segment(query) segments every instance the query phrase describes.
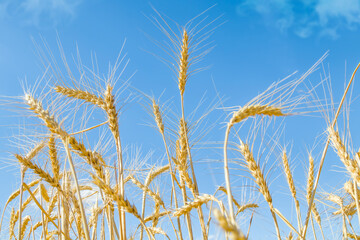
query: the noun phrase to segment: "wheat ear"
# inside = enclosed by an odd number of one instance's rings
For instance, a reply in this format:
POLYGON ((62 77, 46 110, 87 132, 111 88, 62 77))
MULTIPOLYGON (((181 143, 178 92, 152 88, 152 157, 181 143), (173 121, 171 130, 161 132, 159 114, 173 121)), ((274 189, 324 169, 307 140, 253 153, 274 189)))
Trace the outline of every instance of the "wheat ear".
MULTIPOLYGON (((186 29, 187 28, 183 28, 182 40, 180 48, 181 51, 180 54, 178 74, 178 83, 180 92, 181 104, 182 120, 181 118, 180 128, 185 127, 184 132, 186 143, 186 149, 188 153, 189 162, 192 175, 192 180, 194 189, 193 194, 195 198, 199 195, 197 182, 192 159, 189 141, 188 132, 187 132, 184 107, 184 97, 185 87, 189 76, 190 56, 191 51, 190 50, 190 38, 186 29)), ((203 239, 206 240, 208 239, 202 208, 200 206, 198 209, 198 215, 202 231, 203 239)), ((187 216, 188 228, 189 232, 189 236, 191 240, 193 239, 192 229, 188 227, 191 222, 189 216, 187 216)))
POLYGON ((268 186, 263 175, 260 168, 256 162, 251 151, 250 150, 247 144, 240 142, 240 151, 244 157, 246 164, 247 167, 254 179, 259 188, 260 193, 261 192, 269 206, 274 220, 275 227, 277 234, 279 240, 281 240, 280 232, 279 229, 272 201, 272 198, 269 191, 268 186))
MULTIPOLYGON (((153 108, 153 112, 160 134, 161 134, 169 164, 168 165, 170 171, 172 186, 172 191, 174 199, 175 207, 176 208, 178 208, 178 202, 176 190, 175 185, 176 177, 173 171, 172 162, 167 143, 165 136, 165 132, 164 123, 161 114, 160 108, 156 103, 154 99, 153 98, 152 104, 153 108)), ((180 219, 178 218, 177 217, 178 233, 176 233, 176 235, 177 239, 179 234, 179 236, 180 240, 183 240, 180 219)), ((150 175, 149 175, 145 182, 145 185, 150 183, 150 175)), ((145 200, 144 198, 143 206, 143 210, 146 208, 145 207, 145 200)), ((142 238, 143 229, 141 229, 141 236, 142 238)), ((142 216, 144 219, 144 210, 142 216)), ((155 170, 154 173, 156 172, 155 170)))
POLYGON ((234 112, 232 117, 229 123, 231 125, 241 122, 246 119, 250 117, 258 115, 275 116, 284 116, 288 115, 282 112, 282 108, 274 106, 266 105, 248 105, 250 106, 241 107, 238 111, 234 112))
POLYGON ((197 208, 206 203, 209 201, 217 201, 217 200, 214 196, 206 194, 204 194, 204 195, 196 197, 192 202, 189 202, 180 208, 175 210, 173 214, 174 217, 178 217, 185 214, 189 213, 192 209, 197 208))
MULTIPOLYGON (((304 228, 302 235, 302 238, 305 238, 310 215, 311 215, 312 204, 314 200, 314 196, 316 191, 320 176, 329 144, 330 144, 330 138, 328 138, 323 150, 319 166, 318 173, 315 180, 313 192, 310 202, 305 221, 304 228)), ((334 128, 344 102, 347 94, 351 86, 354 79, 356 73, 360 66, 360 63, 359 63, 352 74, 349 83, 348 83, 341 100, 339 105, 335 114, 335 116, 331 124, 331 128, 334 128)))
POLYGON ((68 97, 78 99, 83 100, 87 102, 95 105, 103 109, 107 108, 103 98, 100 97, 86 91, 78 89, 74 89, 60 86, 56 86, 55 89, 56 92, 68 97))
POLYGON ((235 222, 234 212, 232 200, 232 193, 230 183, 230 179, 228 162, 227 153, 227 149, 229 134, 231 129, 234 124, 239 123, 249 117, 258 115, 277 116, 283 116, 287 115, 281 111, 283 110, 279 107, 266 105, 249 105, 239 109, 238 111, 233 112, 233 115, 229 122, 228 121, 227 128, 225 133, 224 148, 224 172, 226 184, 227 191, 230 216, 229 216, 231 221, 235 222))
POLYGON ((340 159, 343 163, 353 179, 354 180, 359 184, 360 182, 360 169, 356 161, 352 160, 349 155, 344 144, 343 143, 337 131, 335 131, 334 127, 329 127, 328 129, 329 137, 331 141, 333 147, 337 153, 340 159))
POLYGON ((293 177, 291 172, 289 163, 287 155, 285 150, 284 149, 282 156, 282 160, 284 168, 285 175, 287 180, 290 191, 292 196, 294 200, 297 215, 298 227, 300 230, 301 228, 301 221, 300 208, 299 201, 297 200, 295 184, 294 185, 293 177))
POLYGON ((218 223, 222 229, 226 232, 231 234, 231 239, 234 240, 246 240, 246 238, 238 228, 235 224, 233 224, 231 220, 230 220, 221 213, 220 210, 216 209, 214 209, 214 215, 218 222, 218 223))
MULTIPOLYGON (((5 210, 10 202, 12 202, 18 195, 19 197, 20 191, 20 189, 17 190, 11 194, 6 203, 5 204, 2 214, 0 224, 0 232, 1 230, 1 229, 3 218, 5 211, 5 210)), ((40 182, 41 180, 42 179, 37 179, 35 180, 28 184, 28 185, 30 188, 34 186, 40 182)))

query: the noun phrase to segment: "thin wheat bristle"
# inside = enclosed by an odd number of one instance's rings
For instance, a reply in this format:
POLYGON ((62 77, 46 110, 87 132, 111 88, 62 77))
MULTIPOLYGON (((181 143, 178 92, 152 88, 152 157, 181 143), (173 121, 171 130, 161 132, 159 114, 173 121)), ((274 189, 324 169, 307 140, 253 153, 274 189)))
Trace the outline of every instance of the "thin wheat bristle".
POLYGON ((86 91, 78 89, 74 89, 60 86, 56 86, 55 89, 55 91, 59 93, 68 97, 79 99, 93 104, 100 107, 100 108, 105 109, 106 107, 106 105, 103 98, 100 97, 86 91))
POLYGON ((217 201, 217 200, 214 196, 206 194, 197 197, 191 202, 186 203, 186 204, 178 209, 177 208, 173 214, 174 217, 180 217, 180 216, 190 212, 192 209, 197 208, 203 204, 207 203, 209 201, 217 201))
POLYGON ((251 105, 249 106, 241 107, 238 111, 234 112, 232 117, 229 123, 231 126, 244 120, 247 118, 258 115, 275 116, 284 116, 288 115, 282 112, 282 108, 273 106, 263 105, 251 105))

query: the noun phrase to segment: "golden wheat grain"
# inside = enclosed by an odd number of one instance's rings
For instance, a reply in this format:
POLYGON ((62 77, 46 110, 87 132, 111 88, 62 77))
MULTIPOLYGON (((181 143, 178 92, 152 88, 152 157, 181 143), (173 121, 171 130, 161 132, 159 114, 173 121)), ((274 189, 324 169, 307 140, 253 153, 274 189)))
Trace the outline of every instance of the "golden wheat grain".
POLYGON ((51 135, 48 142, 49 152, 49 156, 53 173, 54 177, 55 180, 59 181, 60 177, 60 165, 57 154, 56 144, 55 137, 52 135, 51 135))
POLYGON ((115 101, 114 97, 112 93, 113 88, 112 86, 108 84, 105 93, 105 99, 106 111, 109 119, 109 127, 115 138, 119 137, 118 135, 119 131, 118 124, 118 114, 115 107, 115 101))
POLYGON ((264 105, 251 105, 249 106, 241 107, 239 110, 234 112, 232 117, 230 121, 229 120, 229 125, 231 126, 244 120, 247 118, 258 115, 275 116, 284 116, 288 115, 282 112, 282 108, 274 106, 264 105))
POLYGON ((157 105, 154 99, 152 101, 153 116, 154 115, 156 123, 161 134, 164 134, 164 126, 160 110, 159 106, 157 105))
POLYGON ((181 95, 183 95, 185 90, 185 86, 187 81, 188 76, 189 58, 189 37, 187 32, 185 28, 184 28, 182 37, 182 41, 180 57, 179 66, 179 74, 178 79, 179 83, 178 84, 181 95))
POLYGON ((103 98, 100 97, 86 91, 78 89, 74 89, 60 86, 56 86, 55 89, 55 91, 61 94, 71 98, 74 98, 86 101, 100 107, 100 108, 105 109, 106 107, 106 105, 103 98))
POLYGON ((154 199, 154 201, 159 203, 160 205, 165 207, 163 202, 160 196, 152 191, 150 188, 144 185, 138 180, 133 176, 131 176, 131 181, 139 188, 148 194, 148 195, 154 199))
POLYGON ((105 194, 114 201, 118 203, 119 206, 125 209, 128 213, 132 214, 139 219, 141 219, 140 215, 139 215, 137 210, 135 206, 131 205, 129 201, 126 199, 121 198, 110 186, 105 183, 95 176, 93 176, 93 183, 98 186, 101 190, 103 190, 105 194))
POLYGON ((50 198, 48 194, 47 190, 43 184, 41 182, 40 184, 40 192, 42 197, 46 202, 50 202, 50 198))
POLYGON ((338 132, 336 131, 335 131, 334 127, 329 127, 328 129, 329 137, 331 141, 333 147, 336 151, 340 159, 343 163, 353 179, 359 184, 360 184, 360 169, 356 161, 352 160, 349 155, 346 148, 341 139, 338 132))
MULTIPOLYGON (((0 224, 0 231, 1 229, 2 223, 5 211, 5 210, 10 202, 12 202, 18 195, 19 197, 20 191, 20 189, 17 190, 11 194, 6 203, 5 204, 4 209, 2 213, 0 224)), ((36 185, 37 184, 41 181, 41 179, 37 179, 35 180, 28 184, 28 185, 30 188, 36 185)))
POLYGON ((25 233, 28 225, 31 219, 30 216, 26 216, 23 220, 22 222, 21 229, 21 233, 19 239, 23 239, 25 233))
POLYGON ((231 222, 231 220, 227 219, 218 209, 214 209, 214 215, 217 220, 220 227, 226 232, 231 234, 231 239, 234 240, 246 240, 245 236, 239 231, 238 227, 231 222))
POLYGON ((241 142, 239 147, 240 151, 244 157, 245 161, 247 165, 246 165, 254 179, 256 183, 259 187, 259 191, 261 192, 265 199, 269 204, 272 204, 272 198, 269 191, 267 184, 259 166, 258 165, 255 160, 252 153, 249 148, 248 145, 241 142))
MULTIPOLYGON (((238 209, 238 211, 241 207, 239 203, 238 203, 234 197, 232 197, 232 199, 235 205, 238 209)), ((217 188, 219 189, 217 190, 219 190, 225 193, 226 195, 227 193, 227 191, 225 187, 221 186, 217 188)))
POLYGON ((258 208, 259 206, 257 204, 253 203, 250 203, 242 205, 238 208, 236 215, 242 212, 243 212, 248 209, 253 208, 258 208))
POLYGON ((306 198, 309 205, 310 200, 312 196, 311 195, 313 190, 314 182, 314 160, 310 154, 309 157, 309 165, 308 174, 307 185, 307 189, 306 198))
POLYGON ((15 156, 20 163, 24 166, 31 169, 41 178, 47 182, 53 187, 61 190, 60 186, 56 180, 52 177, 51 177, 49 173, 46 172, 37 165, 34 163, 33 163, 26 158, 24 158, 21 156, 17 154, 15 154, 15 156))
POLYGON ((204 194, 204 195, 196 197, 193 201, 187 203, 183 206, 178 209, 175 210, 173 214, 174 217, 178 217, 185 214, 189 213, 192 209, 197 208, 202 205, 208 202, 209 201, 217 201, 217 200, 214 196, 206 194, 204 194))
POLYGON ((149 221, 153 221, 157 218, 158 219, 167 215, 171 214, 171 211, 163 211, 165 212, 161 212, 157 214, 158 213, 155 213, 145 218, 144 219, 144 223, 151 222, 149 221))
MULTIPOLYGON (((153 180, 154 179, 161 174, 168 171, 170 167, 168 163, 167 165, 160 167, 159 167, 153 171, 149 172, 149 173, 146 179, 145 180, 144 186, 145 184, 145 186, 149 186, 150 184, 153 180)), ((130 175, 129 177, 131 177, 130 175)))
POLYGON ((295 200, 296 202, 296 190, 295 185, 294 183, 292 174, 290 168, 288 158, 286 152, 287 151, 283 151, 282 157, 284 169, 285 174, 292 196, 295 200))
POLYGON ((69 144, 76 153, 80 156, 84 158, 87 162, 89 164, 94 168, 97 174, 101 178, 105 177, 104 176, 103 170, 99 162, 104 162, 104 160, 100 158, 101 154, 96 154, 89 150, 87 150, 84 144, 78 142, 75 137, 70 136, 67 132, 63 130, 52 115, 50 115, 49 111, 44 109, 41 102, 30 95, 26 93, 25 100, 28 105, 30 110, 34 111, 37 115, 45 124, 49 130, 53 133, 59 135, 63 139, 67 139, 69 144))

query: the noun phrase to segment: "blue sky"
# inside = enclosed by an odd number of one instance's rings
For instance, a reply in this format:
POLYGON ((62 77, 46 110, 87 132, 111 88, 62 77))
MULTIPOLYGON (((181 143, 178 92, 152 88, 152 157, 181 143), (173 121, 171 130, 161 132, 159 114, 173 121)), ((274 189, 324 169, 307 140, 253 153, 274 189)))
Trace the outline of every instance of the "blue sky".
MULTIPOLYGON (((218 27, 210 39, 215 47, 205 58, 200 67, 210 67, 190 79, 186 96, 186 103, 194 107, 205 93, 208 103, 218 93, 226 99, 225 106, 235 106, 244 104, 274 81, 281 79, 296 71, 303 73, 315 63, 326 51, 330 51, 323 65, 327 72, 330 68, 335 101, 339 101, 344 87, 345 75, 347 80, 359 60, 360 24, 360 0, 291 0, 197 1, 172 1, 158 0, 150 1, 136 0, 132 1, 68 0, 0 0, 0 96, 18 96, 22 94, 21 82, 34 83, 44 70, 39 59, 34 42, 41 45, 44 38, 54 55, 59 58, 57 42, 58 35, 67 55, 75 54, 77 45, 85 62, 89 63, 92 52, 97 54, 99 67, 106 72, 108 62, 114 62, 126 38, 124 50, 130 59, 125 76, 130 76, 135 73, 131 80, 132 86, 157 97, 165 91, 161 101, 177 101, 177 87, 170 70, 151 53, 161 56, 162 52, 148 37, 161 41, 165 38, 147 18, 155 14, 152 6, 181 25, 204 10, 217 4, 206 13, 211 20, 220 17, 213 25, 218 27)), ((22 124, 25 120, 13 117, 15 114, 5 110, 6 106, 0 109, 0 172, 0 207, 18 183, 16 169, 9 161, 9 137, 18 131, 16 125, 22 124)), ((291 120, 286 124, 285 139, 293 143, 294 155, 313 146, 315 137, 323 133, 325 129, 321 118, 300 116, 297 120, 291 120)), ((139 121, 133 112, 123 114, 122 126, 132 126, 123 130, 123 140, 129 144, 141 145, 145 152, 152 147, 152 130, 143 125, 151 120, 146 113, 142 114, 139 121), (141 129, 144 133, 141 139, 131 132, 135 129, 141 129), (136 120, 137 124, 131 124, 136 120)), ((324 174, 323 184, 335 182, 333 177, 339 169, 335 160, 327 165, 330 173, 324 174)), ((294 160, 297 169, 295 174, 301 184, 306 167, 306 159, 294 160)), ((223 137, 223 119, 215 126, 211 141, 221 141, 223 137)), ((357 121, 359 104, 355 101, 352 106, 353 121, 357 121)), ((321 69, 309 78, 315 83, 320 81, 321 69)), ((201 182, 206 183, 206 174, 200 174, 201 182)), ((142 107, 135 104, 135 111, 143 111, 142 107)), ((355 83, 354 98, 358 96, 355 83)), ((222 184, 223 179, 218 179, 216 184, 222 184)), ((356 136, 353 135, 356 149, 356 136)), ((271 224, 268 231, 273 231, 271 224)), ((286 188, 278 191, 286 192, 286 188)))

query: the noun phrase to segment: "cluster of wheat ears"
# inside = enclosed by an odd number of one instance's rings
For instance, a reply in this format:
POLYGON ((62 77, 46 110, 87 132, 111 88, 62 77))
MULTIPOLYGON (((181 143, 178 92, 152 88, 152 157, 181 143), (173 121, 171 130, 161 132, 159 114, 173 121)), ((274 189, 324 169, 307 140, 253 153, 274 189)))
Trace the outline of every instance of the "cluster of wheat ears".
MULTIPOLYGON (((294 205, 296 215, 295 222, 281 213, 273 199, 266 175, 251 145, 240 137, 236 147, 228 148, 231 130, 247 121, 288 117, 300 99, 291 98, 295 88, 318 66, 322 59, 298 80, 273 85, 266 91, 233 112, 227 120, 223 150, 224 186, 219 186, 214 194, 205 194, 198 184, 193 155, 194 146, 190 138, 190 125, 185 114, 184 100, 188 79, 192 74, 191 65, 199 59, 197 52, 208 33, 201 35, 188 25, 181 28, 178 35, 165 24, 157 24, 166 33, 174 47, 176 59, 174 64, 178 83, 181 111, 175 124, 167 122, 160 104, 155 98, 150 98, 149 106, 162 142, 166 164, 142 168, 125 161, 119 122, 119 99, 116 94, 120 91, 115 89, 117 64, 104 81, 89 82, 76 79, 66 64, 67 73, 71 83, 58 79, 48 92, 38 96, 27 90, 21 99, 31 115, 42 123, 30 132, 37 139, 28 151, 13 156, 20 165, 21 181, 19 189, 12 193, 4 207, 0 228, 5 231, 2 226, 4 213, 9 212, 8 206, 12 206, 7 228, 9 239, 154 239, 158 238, 179 239, 209 239, 214 232, 211 228, 219 230, 221 239, 252 239, 248 230, 259 206, 256 202, 240 203, 233 194, 234 183, 230 180, 229 152, 236 151, 240 154, 241 167, 247 170, 257 190, 263 197, 268 206, 274 225, 277 239, 290 239, 325 238, 320 214, 317 205, 326 201, 316 201, 318 183, 329 144, 334 148, 350 177, 343 188, 344 194, 330 194, 326 197, 327 205, 335 206, 332 215, 341 216, 342 226, 341 236, 345 239, 360 239, 355 232, 352 219, 357 214, 360 224, 360 212, 358 186, 360 182, 360 152, 351 157, 349 150, 338 132, 336 122, 357 69, 353 73, 340 103, 332 119, 328 119, 327 137, 318 164, 310 154, 305 197, 306 201, 299 201, 299 194, 295 185, 288 154, 284 148, 279 156, 294 205), (82 119, 89 119, 95 111, 106 120, 76 131, 67 124, 57 107, 75 104, 78 108, 71 108, 68 115, 77 116, 75 111, 84 108, 82 119), (159 178, 166 179, 170 187, 169 191, 160 191, 154 181, 159 178), (102 136, 98 136, 93 132, 99 128, 108 130, 109 141, 105 141, 102 136), (93 147, 85 142, 89 138, 99 139, 100 146, 93 147), (246 212, 253 212, 250 218, 240 218, 246 212), (249 222, 248 229, 243 229, 243 222, 249 222), (312 227, 312 235, 307 230, 312 227), (134 188, 142 194, 135 193, 134 188)), ((60 74, 54 77, 62 79, 60 74)), ((94 73, 95 79, 100 77, 94 73)))

